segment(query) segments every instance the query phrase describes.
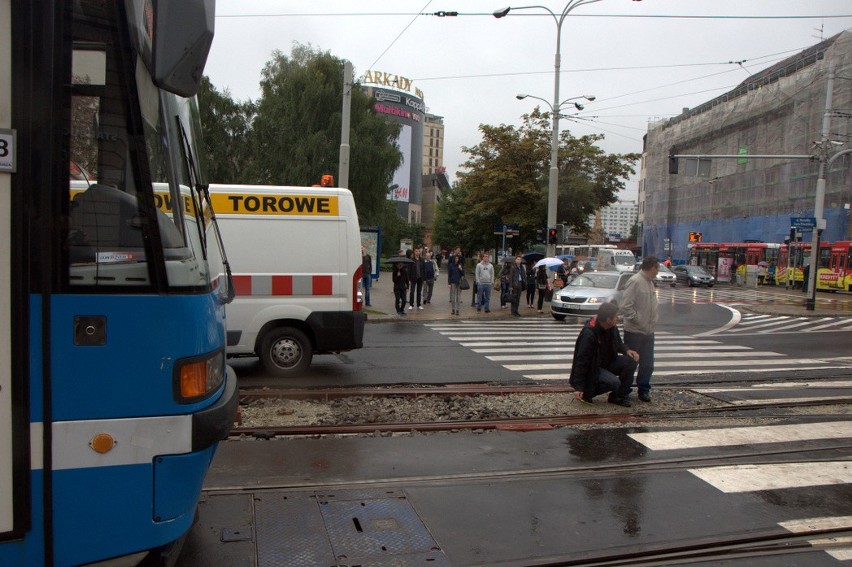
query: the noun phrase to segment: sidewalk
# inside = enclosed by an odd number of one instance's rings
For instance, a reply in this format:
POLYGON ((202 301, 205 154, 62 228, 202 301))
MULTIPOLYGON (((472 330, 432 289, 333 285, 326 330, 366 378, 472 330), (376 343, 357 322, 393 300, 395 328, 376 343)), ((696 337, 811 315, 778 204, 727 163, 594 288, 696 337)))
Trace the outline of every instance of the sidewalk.
MULTIPOLYGON (((451 315, 446 271, 442 270, 434 286, 432 302, 423 306, 423 310, 405 308, 406 316, 401 317, 395 314, 394 297, 390 272, 383 272, 378 280, 374 280, 371 292, 371 307, 365 308, 369 321, 410 320, 419 320, 512 319, 509 304, 502 310, 499 304, 499 293, 492 289, 491 302, 491 313, 478 312, 471 306, 472 290, 463 291, 459 316, 451 315)), ((737 306, 740 310, 760 314, 802 317, 852 316, 852 294, 817 292, 815 310, 807 311, 805 294, 800 290, 785 290, 783 286, 766 286, 743 288, 722 283, 716 289, 738 289, 744 292, 744 302, 760 301, 760 295, 769 294, 776 296, 779 303, 770 304, 760 303, 746 303, 737 306), (754 292, 754 300, 748 299, 748 292, 754 292)), ((519 311, 521 318, 551 318, 549 303, 544 301, 541 314, 526 306, 526 295, 523 291, 519 311)))
MULTIPOLYGON (((380 278, 374 281, 371 290, 371 306, 365 308, 369 321, 404 320, 422 320, 507 319, 513 319, 509 303, 504 309, 500 309, 499 292, 492 290, 490 305, 491 313, 478 312, 471 305, 474 292, 470 289, 461 292, 460 315, 456 316, 451 314, 451 309, 446 272, 443 268, 435 283, 431 303, 423 305, 423 310, 418 310, 416 305, 410 311, 406 303, 405 316, 399 316, 395 313, 393 286, 390 272, 382 272, 380 278)), ((538 317, 551 319, 550 304, 544 301, 542 308, 543 313, 539 314, 526 306, 526 292, 522 292, 519 312, 522 318, 538 317)), ((472 283, 472 276, 467 275, 467 279, 472 283)))

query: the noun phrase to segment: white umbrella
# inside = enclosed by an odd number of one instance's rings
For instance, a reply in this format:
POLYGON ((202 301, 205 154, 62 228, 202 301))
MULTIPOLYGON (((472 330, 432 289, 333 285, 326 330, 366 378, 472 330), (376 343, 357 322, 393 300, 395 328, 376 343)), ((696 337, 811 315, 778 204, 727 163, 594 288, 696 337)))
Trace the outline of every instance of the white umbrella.
POLYGON ((549 268, 559 267, 557 266, 563 265, 563 261, 561 259, 554 257, 545 257, 537 262, 534 266, 534 268, 538 268, 538 267, 543 265, 549 268))

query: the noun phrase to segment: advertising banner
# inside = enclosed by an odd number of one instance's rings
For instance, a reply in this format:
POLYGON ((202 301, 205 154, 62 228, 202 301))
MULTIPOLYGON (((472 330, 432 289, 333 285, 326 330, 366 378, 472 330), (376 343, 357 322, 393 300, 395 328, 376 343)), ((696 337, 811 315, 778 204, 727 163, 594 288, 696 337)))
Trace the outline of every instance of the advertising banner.
POLYGON ((412 130, 411 126, 403 124, 401 128, 398 141, 400 150, 402 154, 402 162, 394 174, 391 187, 388 193, 387 198, 394 201, 408 202, 410 197, 409 193, 411 185, 412 134, 412 130))

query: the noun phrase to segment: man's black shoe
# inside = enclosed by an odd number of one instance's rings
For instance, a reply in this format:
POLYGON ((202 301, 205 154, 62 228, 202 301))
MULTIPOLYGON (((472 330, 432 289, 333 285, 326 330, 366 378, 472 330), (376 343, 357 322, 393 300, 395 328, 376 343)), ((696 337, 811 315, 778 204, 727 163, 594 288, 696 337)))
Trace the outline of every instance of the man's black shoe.
POLYGON ((583 402, 589 404, 593 404, 593 398, 590 396, 583 395, 580 399, 583 402))
POLYGON ((640 392, 638 395, 639 400, 643 401, 644 402, 651 402, 651 398, 649 394, 640 392))
POLYGON ((631 407, 631 403, 628 399, 624 398, 616 397, 617 396, 610 395, 607 402, 614 404, 624 407, 631 407))

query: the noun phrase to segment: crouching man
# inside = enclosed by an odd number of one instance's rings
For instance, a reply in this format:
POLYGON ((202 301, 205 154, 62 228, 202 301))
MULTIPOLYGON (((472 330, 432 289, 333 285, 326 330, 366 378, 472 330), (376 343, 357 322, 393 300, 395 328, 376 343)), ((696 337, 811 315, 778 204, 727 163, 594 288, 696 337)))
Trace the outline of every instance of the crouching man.
POLYGON ((618 309, 616 305, 611 303, 604 303, 599 309, 597 315, 585 323, 576 341, 569 383, 574 389, 575 398, 591 404, 593 397, 605 393, 609 393, 608 402, 627 407, 631 405, 628 398, 639 359, 639 354, 625 346, 616 325, 618 309))

